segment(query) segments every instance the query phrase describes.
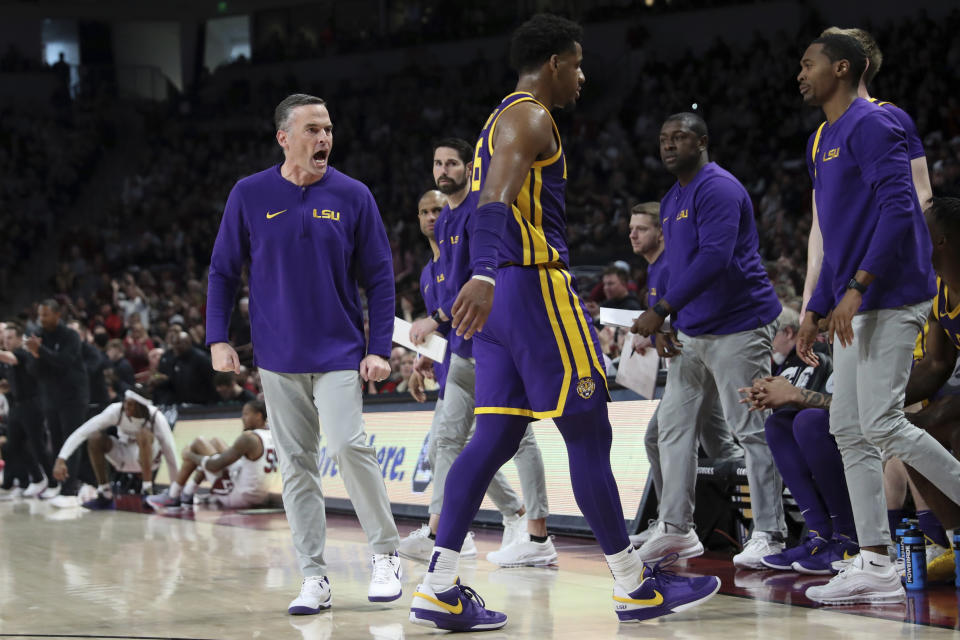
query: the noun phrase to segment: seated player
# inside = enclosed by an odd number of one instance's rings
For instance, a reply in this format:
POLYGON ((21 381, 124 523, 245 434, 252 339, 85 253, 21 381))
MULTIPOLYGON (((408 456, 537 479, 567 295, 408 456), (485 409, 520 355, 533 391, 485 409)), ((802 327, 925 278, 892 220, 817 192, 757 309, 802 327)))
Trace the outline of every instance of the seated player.
POLYGON ((806 540, 795 547, 761 557, 761 565, 740 568, 790 570, 808 574, 832 574, 832 562, 853 557, 859 552, 852 510, 839 448, 829 430, 829 410, 832 386, 832 362, 827 345, 818 342, 814 347, 820 360, 817 367, 808 366, 798 356, 795 349, 799 317, 795 311, 786 308, 780 315, 780 328, 773 341, 775 354, 787 356, 774 368, 776 375, 755 381, 752 387, 740 390, 748 396, 743 400, 758 410, 774 409, 765 422, 765 436, 778 470, 798 505, 809 529, 806 540))
POLYGON ((193 500, 197 487, 205 479, 211 483, 211 502, 228 509, 244 509, 264 504, 268 498, 270 484, 278 468, 278 458, 271 433, 268 428, 266 407, 264 401, 255 400, 245 403, 242 412, 243 431, 230 446, 218 438, 209 439, 198 437, 182 452, 182 465, 175 481, 161 495, 148 497, 147 502, 154 509, 176 510, 193 507, 193 500))
POLYGON ((170 475, 175 477, 178 468, 171 430, 163 413, 144 396, 142 387, 137 390, 126 390, 123 402, 114 403, 79 427, 68 437, 56 458, 52 475, 61 483, 69 477, 66 461, 83 442, 87 442, 88 453, 98 484, 96 498, 82 504, 86 508, 95 510, 114 509, 115 503, 107 467, 107 461, 119 472, 140 473, 142 477, 142 494, 149 495, 152 491, 152 476, 159 467, 161 454, 166 461, 170 475))

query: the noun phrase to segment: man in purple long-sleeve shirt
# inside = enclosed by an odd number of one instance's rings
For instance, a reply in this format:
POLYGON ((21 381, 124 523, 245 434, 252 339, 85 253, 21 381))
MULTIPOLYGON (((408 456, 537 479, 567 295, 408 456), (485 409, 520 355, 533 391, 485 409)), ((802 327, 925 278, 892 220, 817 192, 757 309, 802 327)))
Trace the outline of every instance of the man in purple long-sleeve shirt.
POLYGON ((744 449, 754 523, 753 536, 733 563, 740 568, 763 568, 762 557, 782 551, 785 528, 781 496, 782 482, 765 439, 764 416, 740 404, 738 388, 770 374, 770 354, 781 307, 758 254, 759 241, 749 194, 733 175, 708 160, 706 124, 698 114, 682 113, 669 116, 660 130, 660 151, 665 167, 679 179, 662 200, 660 212, 670 286, 653 307, 638 318, 632 330, 646 336, 660 329, 666 316, 673 314, 682 350, 674 356, 658 415, 658 445, 663 469, 671 470, 664 478, 657 530, 638 551, 646 561, 675 552, 686 558, 703 552, 692 526, 700 407, 719 401, 726 420, 744 449))
POLYGON ((327 165, 332 146, 332 123, 323 99, 295 93, 282 101, 275 110, 276 137, 286 157, 283 163, 238 181, 229 195, 210 263, 206 331, 215 370, 228 371, 239 369, 237 354, 227 341, 230 313, 244 266, 249 264, 251 336, 280 460, 284 505, 304 577, 300 595, 289 605, 290 614, 315 614, 331 605, 330 585, 324 573, 325 517, 318 464, 322 424, 327 454, 336 462, 358 516, 373 549, 373 576, 367 596, 372 601, 390 601, 401 597, 400 564, 396 551, 399 539, 375 451, 368 444, 362 417, 362 400, 358 374, 365 380, 382 380, 388 376, 395 299, 391 252, 375 200, 367 187, 327 165), (366 290, 371 337, 366 341, 359 285, 366 290))
POLYGON ((827 123, 807 148, 819 219, 823 240, 823 267, 799 331, 797 353, 811 365, 818 360, 812 351, 818 320, 830 314, 829 332, 834 341, 834 390, 829 427, 841 451, 861 553, 830 583, 806 590, 807 598, 825 604, 900 602, 906 597, 898 575, 887 556, 889 532, 883 493, 881 454, 897 457, 934 482, 951 499, 960 503, 960 464, 929 434, 907 421, 903 409, 914 344, 929 311, 936 288, 931 259, 932 244, 911 178, 907 137, 900 122, 887 110, 857 96, 857 85, 866 65, 866 54, 858 41, 846 35, 831 34, 816 39, 803 54, 798 82, 805 104, 822 107, 827 123))

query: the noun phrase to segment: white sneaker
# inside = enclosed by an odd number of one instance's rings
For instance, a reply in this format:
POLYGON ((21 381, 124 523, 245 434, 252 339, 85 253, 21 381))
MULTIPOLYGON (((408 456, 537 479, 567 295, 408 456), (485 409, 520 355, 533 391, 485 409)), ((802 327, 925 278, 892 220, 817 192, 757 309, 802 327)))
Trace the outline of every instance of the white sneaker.
POLYGON ((822 604, 833 605, 865 604, 872 603, 900 603, 905 601, 906 595, 895 568, 892 564, 881 566, 873 564, 869 569, 864 569, 864 555, 860 554, 853 559, 849 565, 825 584, 808 588, 805 594, 808 599, 822 604))
POLYGON ((52 507, 60 509, 68 509, 82 506, 78 496, 57 495, 50 499, 49 503, 52 507))
POLYGON ((330 608, 332 601, 331 589, 327 577, 308 577, 303 580, 299 596, 292 601, 288 607, 288 613, 294 615, 306 615, 317 614, 322 610, 330 608))
POLYGON ((507 548, 488 553, 485 559, 502 567, 547 566, 557 564, 558 555, 553 543, 553 536, 549 536, 545 542, 540 543, 530 540, 519 542, 507 548))
POLYGON ((56 487, 48 487, 41 492, 38 497, 44 500, 51 499, 60 495, 61 489, 61 485, 58 484, 56 487))
POLYGON ((0 489, 0 501, 9 501, 14 500, 23 496, 24 490, 17 486, 10 489, 0 489))
POLYGON ((754 531, 750 539, 744 547, 743 551, 733 557, 733 562, 735 567, 743 569, 755 569, 760 570, 769 568, 761 562, 763 557, 779 553, 783 551, 784 547, 784 542, 774 540, 769 533, 761 531, 754 531))
MULTIPOLYGON (((838 573, 851 565, 858 555, 852 558, 846 559, 842 559, 831 562, 831 568, 834 573, 838 573)), ((903 563, 902 558, 898 558, 896 561, 898 567, 902 567, 903 563)))
POLYGON ((647 540, 637 551, 641 560, 646 563, 653 563, 673 553, 678 554, 679 558, 688 558, 702 555, 704 551, 703 545, 693 529, 683 533, 667 533, 665 522, 657 522, 652 533, 647 540))
POLYGON ((474 539, 474 532, 468 532, 464 540, 460 553, 460 558, 468 558, 477 556, 478 552, 474 539))
POLYGON ((430 531, 429 525, 425 524, 419 528, 410 533, 408 536, 401 540, 398 546, 398 552, 401 557, 423 562, 428 562, 431 556, 434 545, 434 540, 429 539, 430 531))
POLYGON ((395 554, 374 554, 372 560, 373 567, 372 576, 368 592, 368 600, 372 602, 389 602, 400 598, 402 594, 402 569, 399 556, 395 554))
POLYGON ((630 535, 629 538, 633 545, 638 548, 641 546, 652 536, 656 529, 657 520, 655 519, 648 520, 648 525, 646 529, 638 534, 630 535))
POLYGON ((514 515, 510 517, 504 516, 502 520, 504 528, 500 549, 501 551, 517 543, 529 540, 529 535, 527 531, 527 519, 526 514, 522 515, 514 515))
POLYGON ((44 477, 38 482, 31 482, 23 492, 23 498, 34 498, 42 494, 48 488, 48 479, 44 477))

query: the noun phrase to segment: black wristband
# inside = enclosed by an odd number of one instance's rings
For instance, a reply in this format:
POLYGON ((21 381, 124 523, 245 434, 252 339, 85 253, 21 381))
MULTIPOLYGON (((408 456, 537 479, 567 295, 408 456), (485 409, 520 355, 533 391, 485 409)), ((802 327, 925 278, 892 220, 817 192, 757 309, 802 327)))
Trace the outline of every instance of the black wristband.
POLYGON ((867 291, 867 285, 862 284, 853 277, 847 284, 847 289, 853 289, 857 291, 862 294, 865 294, 867 291))
POLYGON ((430 316, 432 320, 433 320, 439 325, 444 323, 442 322, 444 322, 442 318, 439 310, 437 310, 430 316))
POLYGON ((665 319, 670 313, 662 304, 659 300, 652 308, 655 313, 665 319))

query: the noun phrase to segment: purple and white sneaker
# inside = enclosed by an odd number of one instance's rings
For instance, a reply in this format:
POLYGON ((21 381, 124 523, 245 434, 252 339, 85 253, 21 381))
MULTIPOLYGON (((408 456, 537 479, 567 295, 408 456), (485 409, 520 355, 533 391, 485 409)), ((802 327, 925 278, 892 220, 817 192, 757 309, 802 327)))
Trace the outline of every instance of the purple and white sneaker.
POLYGON ((402 570, 399 555, 395 552, 391 554, 374 554, 372 560, 373 567, 371 580, 368 591, 368 600, 372 602, 389 602, 399 599, 402 594, 402 570))
POLYGON ((181 505, 181 497, 174 498, 170 495, 168 490, 164 490, 160 495, 150 495, 145 497, 145 503, 155 511, 166 511, 179 510, 181 505))
POLYGON ((712 576, 689 578, 664 569, 678 560, 678 554, 671 554, 653 566, 645 565, 641 575, 641 585, 629 593, 615 581, 613 597, 618 617, 621 623, 637 622, 691 609, 707 601, 719 590, 721 583, 719 578, 712 576))
POLYGON ((778 553, 765 556, 761 559, 762 564, 772 569, 784 571, 794 571, 794 563, 808 558, 829 545, 830 541, 819 536, 816 531, 810 531, 807 538, 800 544, 796 546, 778 553))
POLYGON ((793 569, 800 573, 814 575, 830 575, 838 572, 832 568, 832 562, 849 560, 859 555, 859 546, 855 541, 845 536, 835 536, 828 544, 818 549, 816 553, 793 563, 793 569))
POLYGON ((320 577, 313 576, 304 578, 299 596, 292 601, 288 608, 288 613, 292 615, 313 615, 332 606, 332 596, 329 582, 326 576, 320 577))
POLYGON ((409 620, 415 624, 452 631, 484 631, 500 629, 506 624, 507 616, 503 613, 486 609, 483 599, 471 588, 460 584, 459 579, 453 587, 441 592, 435 592, 429 585, 423 584, 418 585, 410 611, 409 620))
POLYGON ((95 499, 82 503, 81 507, 91 510, 116 510, 116 502, 112 492, 109 496, 105 496, 103 492, 98 491, 97 496, 95 499))

